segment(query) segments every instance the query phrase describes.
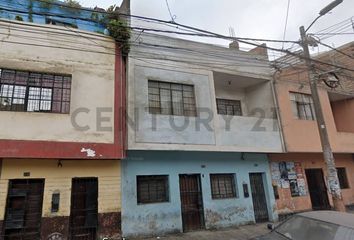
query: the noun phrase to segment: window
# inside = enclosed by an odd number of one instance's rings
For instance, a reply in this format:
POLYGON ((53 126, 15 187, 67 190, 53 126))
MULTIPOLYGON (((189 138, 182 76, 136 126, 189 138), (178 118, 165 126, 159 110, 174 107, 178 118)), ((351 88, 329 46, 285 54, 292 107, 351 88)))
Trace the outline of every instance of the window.
POLYGON ((337 168, 337 171, 339 182, 341 189, 345 189, 349 188, 349 185, 347 177, 346 170, 345 168, 337 168))
POLYGON ((175 115, 182 116, 196 116, 196 108, 194 92, 194 86, 190 85, 182 84, 170 83, 148 80, 149 106, 149 112, 153 114, 175 115))
POLYGON ((235 175, 233 174, 210 174, 211 186, 212 198, 214 199, 235 198, 237 197, 235 185, 235 175))
POLYGON ((138 204, 141 203, 150 203, 167 202, 169 201, 168 186, 168 176, 166 175, 159 175, 157 176, 137 176, 137 200, 138 204))
POLYGON ((306 94, 290 92, 290 99, 292 103, 292 108, 294 115, 297 119, 306 120, 315 120, 315 114, 313 100, 311 96, 312 95, 306 94))
POLYGON ((71 77, 62 75, 30 72, 5 69, 0 69, 0 111, 34 112, 69 113, 70 109, 71 81, 71 77))
POLYGON ((217 105, 217 110, 218 114, 223 115, 229 115, 238 116, 242 116, 242 114, 241 101, 237 100, 218 99, 216 99, 217 105))

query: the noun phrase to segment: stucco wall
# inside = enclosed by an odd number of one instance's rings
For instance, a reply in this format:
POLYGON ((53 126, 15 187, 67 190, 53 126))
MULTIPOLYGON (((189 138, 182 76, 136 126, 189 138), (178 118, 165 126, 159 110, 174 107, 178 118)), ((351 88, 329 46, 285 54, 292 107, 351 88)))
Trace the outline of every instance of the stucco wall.
POLYGON ((354 99, 350 99, 348 100, 343 100, 339 101, 331 102, 332 111, 333 113, 337 131, 339 132, 343 132, 354 133, 354 99))
MULTIPOLYGON (((51 73, 72 75, 70 114, 37 113, 25 112, 0 112, 1 127, 0 139, 25 140, 64 141, 107 143, 112 143, 114 139, 113 131, 104 131, 97 129, 97 108, 113 108, 114 104, 115 58, 115 44, 113 40, 103 35, 58 27, 52 25, 48 26, 25 23, 17 24, 9 22, 0 21, 0 34, 6 36, 1 43, 0 68, 4 68, 51 73), (80 108, 87 108, 90 112, 77 114, 76 123, 81 126, 89 126, 89 130, 84 132, 74 128, 71 122, 73 116, 73 112, 80 108)), ((105 127, 113 127, 114 112, 104 112, 101 116, 109 118, 108 122, 101 123, 105 127)))
MULTIPOLYGON (((325 180, 326 180, 327 173, 324 160, 322 154, 313 154, 305 153, 292 154, 268 154, 271 161, 279 162, 281 161, 300 162, 302 166, 304 176, 306 184, 307 196, 291 197, 291 193, 289 188, 287 189, 278 188, 279 192, 279 200, 276 200, 277 204, 277 209, 279 214, 294 212, 299 211, 311 210, 312 206, 310 197, 306 178, 305 169, 318 168, 322 168, 325 180)), ((345 167, 350 188, 346 189, 342 189, 342 193, 343 199, 345 205, 349 205, 354 204, 354 163, 351 154, 335 154, 336 167, 345 167)), ((330 195, 328 192, 328 197, 331 205, 333 206, 332 200, 330 195)), ((324 183, 328 186, 327 182, 324 183)))
POLYGON ((242 184, 247 183, 250 192, 249 172, 261 172, 265 174, 265 184, 267 201, 271 221, 277 218, 276 214, 273 210, 275 206, 275 202, 270 180, 268 161, 266 155, 262 154, 244 154, 244 160, 241 160, 241 154, 237 153, 185 152, 167 151, 129 151, 127 159, 123 160, 122 165, 122 188, 124 193, 122 197, 122 232, 124 236, 141 235, 155 235, 170 232, 182 232, 181 207, 179 181, 179 174, 201 174, 202 193, 206 228, 209 229, 249 223, 254 221, 252 197, 245 198, 242 189, 242 184), (169 175, 169 202, 164 203, 142 204, 137 204, 136 175, 169 175), (236 185, 239 197, 234 199, 223 199, 215 200, 211 199, 210 178, 210 173, 232 173, 236 175, 236 185))
MULTIPOLYGON (((186 64, 170 61, 161 61, 148 62, 130 57, 129 61, 128 88, 128 114, 130 121, 128 121, 128 150, 142 150, 146 149, 159 150, 187 150, 265 152, 282 152, 281 138, 278 126, 278 122, 270 112, 274 105, 269 82, 257 88, 250 89, 250 94, 254 97, 249 102, 251 107, 266 108, 266 115, 257 113, 255 117, 232 117, 230 129, 226 127, 226 122, 230 120, 230 116, 223 117, 217 114, 216 105, 216 96, 223 96, 232 94, 216 91, 212 69, 192 68, 186 64), (191 117, 150 114, 148 107, 148 80, 154 80, 181 83, 194 85, 197 111, 197 117, 191 117), (260 94, 265 98, 264 102, 256 95, 260 94), (209 127, 204 126, 205 121, 209 127), (249 141, 244 139, 253 139, 249 141)), ((242 97, 241 92, 235 92, 235 98, 242 97)), ((260 84, 267 79, 259 79, 260 84)))
MULTIPOLYGON (((290 96, 290 92, 296 92, 310 94, 310 90, 308 86, 295 83, 285 82, 280 81, 276 83, 276 89, 282 124, 284 139, 285 137, 286 148, 288 152, 321 152, 322 150, 318 131, 317 122, 313 120, 300 120, 295 117, 292 111, 290 96)), ((349 133, 337 132, 329 98, 327 92, 324 88, 319 88, 319 94, 322 108, 331 145, 334 152, 343 153, 349 153, 354 151, 354 133, 349 133)), ((345 117, 350 119, 351 115, 346 115, 345 117)))
POLYGON ((8 183, 9 179, 24 179, 23 172, 30 172, 30 178, 36 178, 45 179, 45 185, 43 199, 42 217, 58 217, 70 215, 71 189, 72 178, 77 177, 97 177, 99 186, 98 201, 98 213, 113 213, 121 211, 121 172, 120 161, 114 160, 61 160, 62 167, 58 167, 58 161, 53 159, 52 160, 20 159, 4 159, 0 183, 0 220, 4 220, 4 213, 6 202, 8 183), (55 213, 51 213, 51 200, 53 192, 60 192, 60 202, 59 211, 55 213))

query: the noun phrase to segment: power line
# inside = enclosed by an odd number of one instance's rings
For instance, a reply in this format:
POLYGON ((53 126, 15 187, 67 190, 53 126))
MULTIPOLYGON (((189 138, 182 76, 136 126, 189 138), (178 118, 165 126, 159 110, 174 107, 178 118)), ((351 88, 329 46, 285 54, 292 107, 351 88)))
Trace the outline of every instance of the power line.
MULTIPOLYGON (((288 22, 288 18, 289 14, 290 4, 291 0, 288 0, 287 9, 285 24, 283 36, 283 40, 285 40, 287 27, 288 22)), ((283 50, 284 48, 284 43, 283 41, 282 48, 283 50)))
POLYGON ((335 51, 348 57, 352 59, 354 59, 354 57, 342 51, 331 46, 320 41, 317 41, 318 43, 328 48, 330 48, 330 49, 335 51))

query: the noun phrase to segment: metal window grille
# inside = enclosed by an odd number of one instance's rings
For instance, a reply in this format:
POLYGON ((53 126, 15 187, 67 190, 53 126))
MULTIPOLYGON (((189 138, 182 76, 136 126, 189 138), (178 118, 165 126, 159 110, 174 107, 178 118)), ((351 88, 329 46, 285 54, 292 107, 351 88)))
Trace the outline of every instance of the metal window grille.
POLYGON ((162 82, 149 80, 148 83, 149 107, 149 112, 153 114, 175 115, 182 116, 196 116, 196 107, 194 91, 194 86, 192 85, 162 82))
POLYGON ((312 95, 307 94, 290 92, 290 99, 292 103, 292 108, 294 115, 297 119, 306 120, 315 120, 315 113, 313 100, 311 96, 312 95))
POLYGON ((71 83, 71 76, 54 74, 40 73, 7 69, 0 69, 0 111, 34 112, 65 113, 69 113, 70 109, 71 83))
POLYGON ((168 186, 168 176, 166 175, 161 175, 157 176, 137 176, 137 201, 139 204, 148 203, 167 202, 169 201, 168 186))
POLYGON ((235 184, 235 175, 233 174, 211 174, 210 173, 212 198, 215 199, 231 198, 235 198, 238 197, 237 194, 235 184))
POLYGON ((242 116, 242 112, 241 101, 237 100, 220 99, 216 99, 217 105, 217 110, 218 114, 223 115, 229 115, 238 116, 242 116))
POLYGON ((338 178, 341 189, 345 189, 349 188, 348 177, 347 179, 346 169, 344 168, 337 168, 337 170, 338 178))

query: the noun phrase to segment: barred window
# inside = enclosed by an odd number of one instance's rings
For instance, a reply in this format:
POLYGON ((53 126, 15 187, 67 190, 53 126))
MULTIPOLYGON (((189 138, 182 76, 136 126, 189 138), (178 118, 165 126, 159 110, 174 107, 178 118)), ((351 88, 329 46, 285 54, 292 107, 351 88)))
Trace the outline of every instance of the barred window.
POLYGON ((66 113, 69 113, 70 109, 71 81, 71 77, 66 75, 51 74, 5 69, 0 69, 0 111, 34 112, 66 113))
POLYGON ((341 189, 347 189, 349 188, 348 177, 347 179, 346 169, 344 168, 337 168, 337 171, 339 183, 341 189))
POLYGON ((210 174, 211 188, 212 195, 212 199, 237 198, 237 194, 235 184, 235 175, 233 174, 210 174))
POLYGON ((147 203, 169 202, 168 185, 168 176, 166 175, 155 175, 153 176, 137 176, 137 200, 138 204, 147 203))
POLYGON ((298 119, 305 120, 315 120, 315 113, 313 100, 311 95, 307 94, 298 93, 290 92, 290 99, 292 103, 292 108, 294 116, 298 119))
POLYGON ((175 115, 182 116, 196 116, 196 108, 194 90, 194 86, 192 85, 162 82, 149 80, 148 83, 149 105, 149 112, 153 114, 175 115))
POLYGON ((238 116, 242 116, 242 114, 241 101, 237 100, 220 99, 216 99, 217 105, 217 113, 221 115, 229 115, 238 116))

